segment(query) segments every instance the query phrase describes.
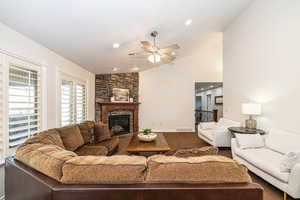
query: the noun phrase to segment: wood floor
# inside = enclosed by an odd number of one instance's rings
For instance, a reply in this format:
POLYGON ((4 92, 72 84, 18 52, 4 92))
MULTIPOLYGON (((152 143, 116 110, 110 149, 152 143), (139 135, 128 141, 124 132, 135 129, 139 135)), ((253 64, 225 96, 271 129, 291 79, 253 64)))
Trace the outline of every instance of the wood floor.
MULTIPOLYGON (((196 133, 187 133, 175 132, 173 133, 164 133, 165 136, 168 143, 172 150, 183 148, 190 148, 207 146, 208 144, 199 138, 198 137, 196 133)), ((264 200, 283 200, 283 192, 274 187, 270 184, 266 182, 262 179, 255 175, 250 172, 251 178, 252 176, 253 181, 261 185, 264 189, 264 200)), ((120 137, 120 142, 119 149, 117 153, 117 154, 122 155, 127 154, 126 149, 131 137, 131 135, 125 135, 120 137)), ((229 157, 231 157, 231 150, 228 148, 224 149, 220 149, 219 154, 229 157)), ((289 197, 288 196, 288 200, 293 200, 293 198, 289 197)))

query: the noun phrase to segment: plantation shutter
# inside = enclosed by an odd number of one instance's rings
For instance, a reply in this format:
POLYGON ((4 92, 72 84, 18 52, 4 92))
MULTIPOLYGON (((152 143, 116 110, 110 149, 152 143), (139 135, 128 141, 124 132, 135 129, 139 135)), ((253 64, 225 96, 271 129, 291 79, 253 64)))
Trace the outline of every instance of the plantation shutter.
POLYGON ((9 143, 9 148, 14 148, 21 144, 28 138, 38 133, 41 129, 41 104, 40 91, 41 87, 40 82, 40 72, 36 70, 30 69, 25 66, 21 66, 10 63, 9 66, 9 77, 8 100, 8 121, 9 143))
POLYGON ((81 122, 86 120, 86 89, 85 85, 81 84, 76 84, 76 123, 81 122))
POLYGON ((82 122, 86 120, 87 118, 87 111, 86 98, 87 100, 86 91, 86 86, 83 82, 68 76, 64 75, 62 75, 61 84, 61 125, 64 126, 82 122))
POLYGON ((4 79, 3 70, 3 66, 2 59, 2 55, 0 55, 0 165, 3 161, 4 163, 5 151, 5 143, 4 126, 4 88, 3 77, 4 79))
POLYGON ((72 81, 64 80, 62 80, 61 87, 61 125, 64 126, 75 123, 74 112, 74 100, 73 83, 72 81))

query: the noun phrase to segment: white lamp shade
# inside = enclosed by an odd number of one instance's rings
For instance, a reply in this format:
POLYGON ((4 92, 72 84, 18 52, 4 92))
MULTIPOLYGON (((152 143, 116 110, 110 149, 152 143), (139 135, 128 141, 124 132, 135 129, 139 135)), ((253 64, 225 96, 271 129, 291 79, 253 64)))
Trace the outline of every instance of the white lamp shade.
POLYGON ((242 114, 249 115, 260 115, 261 113, 261 104, 251 103, 246 103, 242 104, 242 114))

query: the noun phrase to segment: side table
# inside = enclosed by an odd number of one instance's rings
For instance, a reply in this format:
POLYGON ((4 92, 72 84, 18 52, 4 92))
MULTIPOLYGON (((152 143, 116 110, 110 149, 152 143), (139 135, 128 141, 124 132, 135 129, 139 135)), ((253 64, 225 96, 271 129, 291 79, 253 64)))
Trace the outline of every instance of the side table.
POLYGON ((264 135, 266 132, 260 129, 250 129, 243 127, 229 127, 228 129, 230 133, 231 133, 233 137, 235 137, 235 133, 240 134, 259 134, 264 135))

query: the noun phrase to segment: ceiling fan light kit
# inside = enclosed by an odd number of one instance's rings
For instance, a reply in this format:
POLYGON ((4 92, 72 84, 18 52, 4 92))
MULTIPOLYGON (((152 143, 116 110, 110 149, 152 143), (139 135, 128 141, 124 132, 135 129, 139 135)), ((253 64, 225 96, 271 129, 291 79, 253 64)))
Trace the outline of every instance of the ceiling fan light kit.
POLYGON ((161 61, 161 59, 159 55, 153 54, 149 56, 148 59, 151 63, 157 63, 161 61))
POLYGON ((153 37, 153 45, 148 41, 141 41, 141 48, 144 50, 141 52, 134 53, 130 53, 127 55, 133 56, 144 55, 148 55, 147 58, 150 63, 155 64, 161 62, 161 61, 166 64, 170 63, 174 60, 176 59, 176 54, 174 51, 175 49, 179 49, 180 48, 179 45, 176 44, 170 45, 164 48, 159 48, 156 44, 156 39, 158 35, 158 31, 154 31, 150 33, 150 36, 153 37))

